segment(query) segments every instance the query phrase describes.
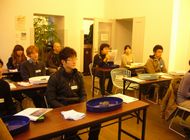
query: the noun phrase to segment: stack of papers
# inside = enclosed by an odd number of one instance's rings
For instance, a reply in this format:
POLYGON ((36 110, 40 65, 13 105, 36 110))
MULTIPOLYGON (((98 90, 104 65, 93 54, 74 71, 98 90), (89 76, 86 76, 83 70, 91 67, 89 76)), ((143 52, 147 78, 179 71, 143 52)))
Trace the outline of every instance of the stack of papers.
POLYGON ((33 77, 29 78, 29 82, 32 84, 39 84, 48 83, 48 81, 50 77, 51 76, 35 76, 37 77, 33 77))
POLYGON ((19 115, 28 117, 28 119, 29 117, 31 121, 36 121, 42 116, 46 113, 52 110, 52 109, 47 108, 49 109, 45 108, 28 108, 14 115, 19 115))
POLYGON ((139 82, 144 82, 145 80, 140 79, 136 77, 124 77, 124 78, 138 83, 139 82))
POLYGON ((122 102, 129 103, 139 100, 136 98, 132 97, 119 93, 120 94, 111 95, 111 97, 117 97, 122 99, 124 101, 122 102))
POLYGON ((31 86, 32 84, 28 82, 17 82, 18 85, 23 86, 31 86))
POLYGON ((64 117, 66 119, 73 120, 77 120, 81 119, 85 117, 85 113, 78 112, 74 110, 70 110, 66 111, 62 111, 61 113, 64 117))

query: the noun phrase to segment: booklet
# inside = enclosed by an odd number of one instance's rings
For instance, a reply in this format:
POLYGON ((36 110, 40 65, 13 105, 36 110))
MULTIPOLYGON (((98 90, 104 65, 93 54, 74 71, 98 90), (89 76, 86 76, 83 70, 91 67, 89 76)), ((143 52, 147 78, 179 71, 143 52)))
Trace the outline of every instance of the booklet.
POLYGON ((30 118, 31 121, 36 121, 42 116, 53 109, 50 108, 29 108, 22 110, 22 111, 15 114, 16 115, 26 116, 26 117, 30 118))

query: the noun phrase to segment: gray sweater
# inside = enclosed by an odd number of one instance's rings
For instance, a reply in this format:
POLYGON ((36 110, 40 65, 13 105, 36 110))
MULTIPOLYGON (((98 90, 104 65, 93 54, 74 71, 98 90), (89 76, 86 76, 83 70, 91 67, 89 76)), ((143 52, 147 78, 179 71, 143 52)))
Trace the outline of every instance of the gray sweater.
POLYGON ((190 71, 186 73, 182 79, 179 86, 177 94, 177 102, 178 104, 183 102, 187 100, 190 100, 190 71))

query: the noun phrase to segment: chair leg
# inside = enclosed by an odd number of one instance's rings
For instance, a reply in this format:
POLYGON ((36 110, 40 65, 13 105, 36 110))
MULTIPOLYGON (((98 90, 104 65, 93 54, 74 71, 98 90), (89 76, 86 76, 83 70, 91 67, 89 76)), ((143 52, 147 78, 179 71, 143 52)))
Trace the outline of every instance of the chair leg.
POLYGON ((46 96, 43 96, 46 107, 46 108, 50 107, 48 105, 46 96))
MULTIPOLYGON (((172 125, 177 115, 180 110, 178 107, 174 115, 174 116, 171 121, 169 125, 169 129, 173 131, 181 136, 185 138, 185 135, 184 135, 172 128, 172 125)), ((183 111, 182 118, 184 116, 184 112, 186 111, 183 111)))

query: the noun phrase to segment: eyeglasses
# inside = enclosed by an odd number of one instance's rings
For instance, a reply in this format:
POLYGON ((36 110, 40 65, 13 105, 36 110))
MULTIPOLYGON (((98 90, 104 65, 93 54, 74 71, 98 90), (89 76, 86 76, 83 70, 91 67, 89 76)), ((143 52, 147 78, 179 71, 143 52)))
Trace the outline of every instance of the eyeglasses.
POLYGON ((75 58, 68 58, 67 61, 77 61, 78 59, 74 57, 75 58))

